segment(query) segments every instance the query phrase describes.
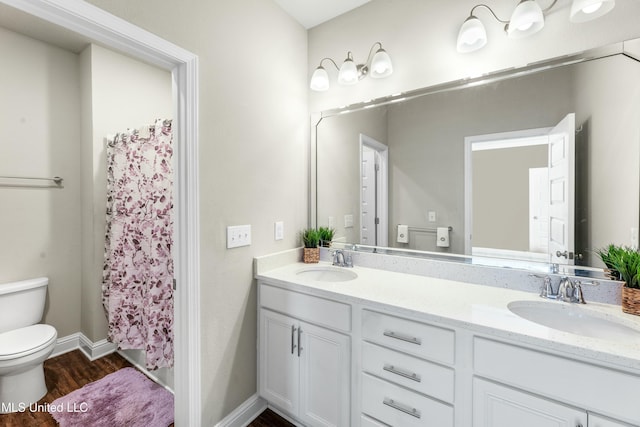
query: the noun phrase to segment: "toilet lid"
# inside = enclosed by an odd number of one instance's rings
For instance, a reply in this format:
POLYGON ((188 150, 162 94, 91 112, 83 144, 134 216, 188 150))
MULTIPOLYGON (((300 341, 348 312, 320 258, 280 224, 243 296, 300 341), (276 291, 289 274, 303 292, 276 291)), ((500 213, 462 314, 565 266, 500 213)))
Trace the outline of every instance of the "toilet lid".
POLYGON ((45 324, 37 324, 26 327, 1 333, 0 334, 0 360, 11 359, 17 357, 21 353, 31 353, 39 350, 49 344, 57 336, 57 332, 53 326, 45 324))

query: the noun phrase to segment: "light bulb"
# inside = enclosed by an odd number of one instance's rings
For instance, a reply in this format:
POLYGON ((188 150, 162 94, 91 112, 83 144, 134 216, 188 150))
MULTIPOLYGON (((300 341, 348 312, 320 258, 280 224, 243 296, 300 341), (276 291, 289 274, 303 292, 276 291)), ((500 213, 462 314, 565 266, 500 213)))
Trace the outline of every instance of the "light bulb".
POLYGON ((371 71, 370 76, 373 78, 383 78, 388 76, 392 74, 393 70, 391 59, 387 52, 381 48, 376 52, 371 62, 371 71))
POLYGON ((457 44, 457 50, 461 53, 468 53, 480 49, 486 45, 487 41, 486 31, 484 26, 480 20, 471 14, 465 21, 461 27, 458 35, 457 44))
POLYGON ((610 11, 615 7, 615 0, 573 0, 570 13, 570 22, 577 23, 585 22, 596 19, 604 15, 610 11))
POLYGON ((329 80, 327 71, 322 66, 318 66, 314 72, 311 79, 310 84, 310 88, 315 91, 325 91, 329 89, 329 80))
POLYGON ((338 76, 338 82, 343 85, 352 85, 358 83, 358 73, 356 65, 350 57, 347 57, 340 68, 338 76))

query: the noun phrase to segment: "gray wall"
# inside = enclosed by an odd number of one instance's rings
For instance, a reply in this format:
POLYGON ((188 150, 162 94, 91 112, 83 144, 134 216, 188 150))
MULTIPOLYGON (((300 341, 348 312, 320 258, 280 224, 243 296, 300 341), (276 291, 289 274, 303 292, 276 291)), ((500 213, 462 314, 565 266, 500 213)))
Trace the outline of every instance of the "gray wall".
POLYGON ((474 151, 472 155, 472 177, 473 246, 520 251, 529 251, 529 168, 548 167, 548 145, 536 145, 531 146, 505 148, 490 150, 474 151))
MULTIPOLYGON (((4 29, 0 27, 0 57, 4 58, 0 73, 0 92, 2 96, 0 107, 0 175, 39 177, 61 176, 64 180, 62 188, 0 187, 0 283, 44 276, 49 277, 48 297, 44 321, 54 326, 60 337, 79 332, 81 325, 81 237, 79 225, 81 221, 80 114, 80 76, 77 55, 4 29)), ((50 185, 45 182, 38 182, 33 185, 50 185)), ((5 183, 14 181, 0 180, 5 183)))

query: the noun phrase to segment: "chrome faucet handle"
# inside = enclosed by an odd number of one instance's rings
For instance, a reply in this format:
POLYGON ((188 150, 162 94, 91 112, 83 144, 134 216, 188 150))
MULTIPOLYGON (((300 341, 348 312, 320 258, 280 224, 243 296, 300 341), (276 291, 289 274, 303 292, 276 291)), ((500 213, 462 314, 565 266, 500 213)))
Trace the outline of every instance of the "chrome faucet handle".
POLYGON ((345 266, 345 259, 344 255, 343 250, 337 249, 333 252, 333 265, 336 266, 345 266))
POLYGON ((540 289, 540 297, 552 299, 556 299, 558 294, 554 293, 551 281, 551 277, 547 275, 530 274, 529 276, 543 279, 543 283, 540 289))
POLYGON ((583 293, 580 281, 577 281, 575 284, 573 299, 575 303, 584 304, 586 304, 583 293))

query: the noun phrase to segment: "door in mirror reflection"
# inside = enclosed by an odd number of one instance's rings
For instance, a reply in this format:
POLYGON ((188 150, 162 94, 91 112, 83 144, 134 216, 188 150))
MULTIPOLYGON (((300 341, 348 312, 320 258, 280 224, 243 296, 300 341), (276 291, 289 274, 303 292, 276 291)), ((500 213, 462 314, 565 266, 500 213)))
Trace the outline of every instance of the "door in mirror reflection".
POLYGON ((575 115, 571 112, 554 128, 544 128, 465 137, 466 162, 465 171, 465 221, 466 225, 465 242, 466 253, 478 256, 505 257, 514 259, 560 263, 564 264, 573 263, 574 150, 575 115))

